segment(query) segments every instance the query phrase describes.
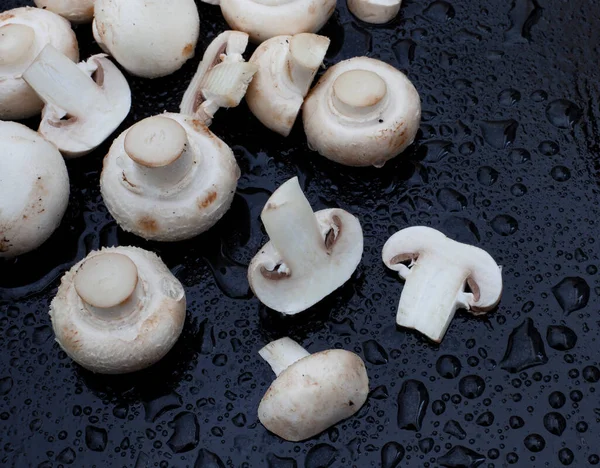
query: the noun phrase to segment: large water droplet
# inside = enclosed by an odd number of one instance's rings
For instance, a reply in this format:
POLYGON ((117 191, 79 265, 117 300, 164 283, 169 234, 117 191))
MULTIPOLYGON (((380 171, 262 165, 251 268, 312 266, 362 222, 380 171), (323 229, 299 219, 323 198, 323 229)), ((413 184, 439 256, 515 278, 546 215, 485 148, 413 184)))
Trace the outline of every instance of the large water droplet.
POLYGON ((549 396, 549 400, 548 398, 549 404, 550 406, 555 409, 559 409, 565 405, 566 401, 566 397, 562 392, 558 391, 553 391, 549 396))
POLYGON ((513 0, 513 5, 509 13, 511 25, 510 28, 506 31, 505 36, 506 41, 512 43, 525 42, 531 39, 531 29, 538 21, 542 14, 542 10, 536 0, 513 0))
POLYGON ((509 89, 502 90, 498 96, 498 101, 501 105, 509 107, 514 105, 521 100, 521 95, 519 91, 515 89, 509 88, 509 89))
POLYGON ((421 427, 429 401, 429 395, 425 386, 422 382, 415 380, 408 380, 403 383, 398 395, 398 413, 397 418, 398 426, 402 429, 418 431, 421 427))
POLYGON ((550 412, 545 415, 543 419, 543 424, 547 431, 554 435, 561 436, 564 431, 566 427, 566 419, 560 413, 556 412, 550 412))
POLYGON ((376 365, 380 365, 384 364, 388 362, 388 356, 385 350, 379 343, 374 340, 369 340, 363 343, 363 347, 365 358, 369 363, 376 365))
POLYGON ((454 446, 451 450, 444 455, 438 458, 437 462, 441 465, 448 468, 475 468, 484 463, 486 457, 466 447, 460 446, 454 446))
POLYGON ((436 369, 440 376, 448 379, 452 379, 457 377, 460 373, 462 366, 460 361, 457 357, 450 355, 442 355, 437 361, 436 365, 436 369))
POLYGON ((484 166, 479 168, 477 174, 477 178, 480 183, 485 186, 490 186, 494 184, 498 179, 499 175, 498 171, 493 168, 489 166, 484 166))
POLYGON ((443 188, 438 191, 436 195, 438 201, 447 211, 456 212, 464 210, 467 206, 467 201, 466 197, 459 192, 451 188, 443 188))
POLYGON ((600 369, 595 366, 591 365, 584 368, 582 373, 584 380, 590 383, 596 383, 600 381, 600 369))
POLYGON ((331 467, 338 457, 338 453, 337 449, 330 445, 326 444, 318 444, 311 448, 307 454, 305 462, 305 468, 326 468, 331 467))
POLYGON ((485 382, 480 376, 474 375, 470 375, 462 378, 459 383, 459 390, 462 395, 467 398, 472 399, 478 398, 482 395, 485 390, 485 382))
POLYGON ((391 441, 384 445, 381 451, 381 468, 400 468, 400 464, 403 459, 405 454, 405 450, 403 446, 396 442, 391 441))
POLYGON ((444 0, 438 0, 431 3, 424 11, 424 15, 428 18, 434 21, 442 23, 449 21, 453 19, 455 15, 455 11, 452 5, 444 0))
POLYGON ((571 349, 577 344, 577 336, 573 330, 566 326, 560 325, 555 326, 549 326, 547 330, 546 338, 549 346, 554 349, 561 351, 566 351, 571 349))
POLYGON ((545 364, 548 360, 541 335, 536 328, 532 319, 528 317, 522 324, 515 328, 509 337, 506 351, 501 363, 501 367, 509 372, 516 373, 531 367, 545 364))
POLYGON ((488 411, 487 411, 478 416, 477 421, 476 419, 476 424, 484 427, 488 427, 492 425, 495 419, 494 414, 488 411))
POLYGON ((459 422, 454 420, 450 420, 446 422, 443 428, 444 432, 459 439, 460 440, 464 440, 466 437, 466 432, 461 426, 459 422))
POLYGON ((174 453, 183 453, 195 449, 199 441, 199 425, 195 414, 188 412, 181 412, 173 419, 174 427, 174 432, 167 443, 174 453))
POLYGON ((101 452, 105 450, 107 443, 108 439, 108 435, 106 429, 93 426, 87 426, 85 432, 85 438, 86 446, 91 450, 97 452, 101 452))
POLYGON ((488 144, 494 148, 499 149, 503 149, 512 145, 515 141, 518 127, 518 121, 512 120, 492 121, 484 121, 480 123, 483 137, 488 144))
POLYGON ((194 468, 226 468, 225 464, 222 461, 216 454, 205 449, 201 449, 198 454, 198 456, 194 465, 194 468))
POLYGON ((268 468, 297 468, 297 464, 295 460, 291 458, 281 457, 274 455, 276 454, 268 453, 267 458, 268 468))
POLYGON ((394 44, 393 48, 397 61, 398 61, 399 69, 404 70, 408 70, 415 57, 415 53, 416 43, 410 39, 406 38, 400 40, 394 44))
POLYGON ((560 99, 550 102, 546 109, 546 115, 550 123, 557 127, 568 129, 573 127, 581 118, 583 114, 581 110, 577 105, 570 101, 565 99, 560 99))
POLYGON ((6 376, 8 377, 0 378, 0 397, 9 393, 13 386, 13 380, 10 376, 6 376))
POLYGON ((493 230, 498 234, 502 236, 508 236, 512 235, 518 231, 518 223, 516 219, 509 215, 499 215, 495 217, 491 220, 490 224, 493 230))
POLYGON ((66 448, 59 453, 56 459, 58 462, 63 463, 68 465, 73 464, 76 458, 76 454, 74 450, 73 449, 69 447, 70 448, 66 448))
POLYGON ((524 444, 526 448, 532 452, 536 453, 542 451, 545 447, 546 443, 544 439, 541 435, 537 434, 529 434, 524 440, 524 444))
POLYGON ((144 403, 146 421, 153 422, 160 416, 169 410, 177 408, 181 406, 181 396, 174 392, 159 397, 153 400, 144 403))
POLYGON ((588 303, 590 295, 590 288, 587 282, 582 277, 567 277, 551 289, 556 299, 564 312, 568 315, 575 311, 579 310, 585 307, 588 303))
POLYGON ((571 465, 573 462, 575 458, 573 451, 568 448, 563 448, 559 450, 558 455, 559 461, 565 466, 571 465))
POLYGON ((456 216, 451 216, 445 220, 443 224, 443 229, 447 236, 460 242, 471 244, 477 244, 481 238, 477 226, 469 219, 456 216))
POLYGON ((570 169, 564 166, 560 165, 553 167, 550 174, 553 179, 558 182, 564 182, 570 179, 571 178, 571 174, 570 169))

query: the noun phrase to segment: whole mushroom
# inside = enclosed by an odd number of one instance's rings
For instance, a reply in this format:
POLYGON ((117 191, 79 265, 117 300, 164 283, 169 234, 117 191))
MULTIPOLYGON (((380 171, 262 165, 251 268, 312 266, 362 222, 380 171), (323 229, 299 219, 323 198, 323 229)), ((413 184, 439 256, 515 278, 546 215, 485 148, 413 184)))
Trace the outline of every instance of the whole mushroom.
POLYGON ((347 0, 347 4, 349 9, 356 17, 365 22, 373 24, 383 24, 388 22, 395 18, 399 12, 402 0, 347 0))
POLYGON ((368 398, 369 382, 364 363, 360 357, 348 351, 336 349, 311 354, 290 338, 283 338, 270 343, 259 351, 260 356, 270 365, 277 378, 269 388, 260 403, 258 410, 259 419, 266 428, 285 440, 296 442, 310 438, 358 412, 368 398))
POLYGON ((252 113, 268 128, 284 136, 288 136, 291 130, 318 69, 322 64, 330 42, 329 38, 309 33, 301 33, 293 36, 279 36, 269 39, 261 44, 251 57, 250 62, 257 65, 258 70, 251 83, 246 94, 246 101, 252 113))
POLYGON ((46 241, 59 225, 67 208, 69 196, 69 179, 65 162, 56 148, 37 133, 18 123, 0 121, 0 257, 13 257, 34 250, 46 241))
POLYGON ((304 103, 303 112, 303 120, 309 147, 329 159, 348 166, 371 166, 380 167, 406 149, 414 140, 419 128, 421 113, 420 99, 417 90, 403 73, 384 62, 366 57, 357 57, 339 63, 329 69, 310 92, 304 103))
POLYGON ((333 14, 336 7, 336 0, 201 0, 208 4, 220 5, 223 16, 232 29, 249 33, 251 42, 260 43, 275 36, 286 35, 293 35, 301 33, 314 33, 321 29, 333 14))
POLYGON ((121 374, 143 369, 159 361, 173 346, 181 334, 185 320, 186 300, 183 287, 157 255, 136 247, 115 247, 92 252, 64 275, 57 293, 50 306, 50 315, 56 340, 69 357, 86 369, 102 374, 121 374))
POLYGON ((502 292, 502 280, 501 269, 490 255, 482 249, 450 239, 440 232, 428 227, 418 226, 404 229, 390 237, 383 248, 382 257, 386 266, 395 271, 405 280, 396 319, 397 324, 403 327, 417 330, 435 342, 441 341, 457 309, 465 308, 475 315, 483 314, 492 309, 499 303, 502 292), (466 284, 470 287, 470 292, 465 291, 466 284))
POLYGON ((110 55, 131 74, 146 78, 156 78, 172 74, 183 66, 185 62, 194 56, 200 29, 199 14, 194 0, 149 1, 145 0, 95 0, 95 18, 93 24, 93 33, 95 39, 103 50, 110 55))
POLYGON ((65 157, 79 157, 90 152, 106 140, 128 115, 131 105, 131 94, 129 86, 125 78, 118 68, 102 54, 92 56, 88 60, 77 65, 50 45, 47 45, 23 75, 24 79, 46 104, 43 110, 39 131, 43 136, 56 145, 65 157))
POLYGON ((88 23, 91 22, 94 16, 94 0, 34 0, 37 7, 53 12, 76 24, 88 23))
POLYGON ((165 113, 142 120, 122 133, 114 142, 105 158, 100 182, 102 195, 107 208, 123 229, 146 239, 161 241, 177 241, 193 237, 210 228, 225 214, 232 202, 240 174, 240 170, 231 149, 219 139, 201 122, 189 116, 165 113))
POLYGON ((360 262, 363 251, 363 233, 358 219, 343 209, 326 209, 314 213, 299 184, 298 178, 294 177, 279 187, 268 200, 260 216, 271 241, 264 245, 250 263, 248 273, 250 287, 261 302, 272 309, 282 313, 292 315, 303 311, 315 304, 344 284, 352 275, 360 262))
POLYGON ((68 21, 49 11, 28 7, 23 7, 0 13, 0 120, 18 120, 28 118, 40 113, 44 103, 23 79, 22 75, 46 45, 51 44, 71 61, 77 62, 79 58, 79 51, 76 37, 68 21))

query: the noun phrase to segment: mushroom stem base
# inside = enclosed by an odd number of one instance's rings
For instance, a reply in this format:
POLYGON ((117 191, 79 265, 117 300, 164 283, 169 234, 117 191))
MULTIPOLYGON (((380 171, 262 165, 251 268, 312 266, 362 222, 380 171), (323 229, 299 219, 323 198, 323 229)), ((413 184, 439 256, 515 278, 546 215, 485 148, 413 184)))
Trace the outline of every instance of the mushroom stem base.
POLYGON ((259 355, 270 365, 274 373, 278 376, 289 367, 296 362, 310 355, 310 353, 308 352, 297 343, 288 337, 285 337, 270 343, 264 347, 259 351, 259 355))

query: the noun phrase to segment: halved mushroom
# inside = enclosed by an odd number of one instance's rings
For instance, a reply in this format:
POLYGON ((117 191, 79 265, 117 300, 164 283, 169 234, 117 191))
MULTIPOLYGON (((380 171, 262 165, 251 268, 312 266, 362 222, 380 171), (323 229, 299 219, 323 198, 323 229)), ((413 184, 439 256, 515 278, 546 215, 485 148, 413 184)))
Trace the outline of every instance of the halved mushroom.
POLYGON ((94 16, 94 0, 34 0, 37 7, 53 12, 76 24, 88 23, 91 22, 94 16))
POLYGON ((262 43, 255 51, 249 62, 258 65, 258 71, 250 84, 246 97, 247 104, 253 114, 266 126, 272 130, 284 136, 288 136, 296 120, 298 114, 318 69, 322 64, 330 42, 329 38, 309 33, 303 33, 292 36, 277 36, 262 43))
POLYGON ((208 126, 212 123, 213 116, 219 108, 237 107, 244 96, 249 84, 258 68, 255 64, 245 62, 242 55, 246 49, 248 42, 248 34, 237 31, 224 31, 207 48, 196 73, 185 93, 180 108, 180 112, 200 120, 208 126))
POLYGON ((142 120, 122 133, 114 142, 105 158, 101 178, 101 191, 107 208, 123 229, 149 240, 166 241, 176 241, 191 238, 212 227, 228 210, 233 200, 240 171, 231 149, 211 132, 205 125, 189 116, 165 113, 142 120))
POLYGON ((77 65, 50 45, 47 45, 23 75, 26 82, 30 85, 46 104, 43 110, 39 131, 43 136, 56 145, 65 157, 77 157, 87 154, 106 140, 128 115, 131 105, 131 94, 129 86, 124 76, 114 64, 103 55, 95 55, 77 65))
POLYGON ((419 226, 404 229, 391 236, 384 246, 382 256, 387 267, 398 272, 406 282, 401 296, 396 320, 398 325, 416 330, 436 342, 441 341, 457 309, 465 308, 475 315, 480 315, 494 308, 499 302, 502 291, 502 280, 501 269, 490 255, 482 249, 450 239, 440 232, 432 228, 419 226), (470 292, 465 292, 465 285, 470 287, 470 292))
POLYGON ((365 22, 373 24, 383 24, 388 22, 395 18, 399 12, 402 0, 347 0, 347 4, 349 9, 356 17, 365 22))
POLYGON ((22 74, 31 64, 40 52, 46 45, 51 44, 58 50, 72 61, 77 62, 79 58, 79 51, 76 37, 68 21, 51 12, 31 7, 23 7, 0 13, 0 120, 16 120, 28 118, 40 113, 44 103, 23 79, 22 74))
POLYGON ((293 35, 306 32, 313 33, 321 29, 333 14, 336 6, 336 0, 201 0, 208 4, 220 5, 223 16, 232 29, 249 33, 251 42, 260 43, 275 36, 286 35, 293 35))
POLYGON ((18 123, 0 121, 0 257, 13 257, 34 250, 47 240, 59 225, 67 208, 69 193, 69 179, 64 160, 56 148, 37 133, 18 123))
POLYGON ((143 369, 159 361, 174 345, 181 333, 185 319, 186 301, 184 289, 158 256, 151 252, 136 247, 115 247, 92 252, 64 275, 57 293, 50 306, 50 315, 57 342, 68 355, 81 366, 94 372, 106 374, 121 374, 143 369))
POLYGON ((339 422, 355 414, 364 404, 368 396, 369 382, 364 363, 361 358, 352 352, 336 349, 319 352, 312 355, 290 338, 283 338, 270 343, 259 351, 260 356, 269 364, 277 377, 267 391, 260 403, 258 410, 259 421, 270 431, 286 440, 295 442, 311 438, 339 422))
POLYGON ((381 167, 390 159, 398 155, 413 142, 419 128, 421 113, 420 99, 417 90, 402 72, 383 62, 366 57, 357 57, 339 63, 329 69, 311 91, 305 101, 303 109, 303 119, 309 147, 331 160, 350 166, 370 166, 381 167))
POLYGON ((185 62, 194 56, 200 29, 199 14, 194 0, 160 1, 134 0, 95 0, 95 18, 93 24, 93 33, 95 39, 103 50, 110 55, 131 74, 146 78, 157 78, 171 74, 181 68, 185 62))
POLYGON ((363 251, 363 233, 358 219, 343 209, 326 209, 314 213, 299 184, 298 178, 294 177, 279 187, 268 200, 260 216, 271 241, 264 245, 250 263, 248 271, 249 284, 255 294, 262 303, 271 308, 282 313, 292 315, 303 311, 315 304, 341 286, 350 278, 360 262, 363 251))

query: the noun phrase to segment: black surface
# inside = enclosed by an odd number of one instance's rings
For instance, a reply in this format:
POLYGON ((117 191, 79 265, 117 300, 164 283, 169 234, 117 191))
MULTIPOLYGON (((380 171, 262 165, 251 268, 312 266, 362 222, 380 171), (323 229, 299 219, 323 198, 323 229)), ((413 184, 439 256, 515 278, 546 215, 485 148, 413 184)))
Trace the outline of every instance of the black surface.
MULTIPOLYGON (((171 245, 148 243, 120 231, 103 206, 98 189, 98 172, 108 143, 90 157, 68 163, 72 184, 71 204, 62 226, 50 242, 33 254, 0 265, 0 349, 0 466, 274 467, 464 467, 530 467, 587 466, 599 463, 600 450, 599 350, 600 346, 599 204, 600 160, 598 152, 600 10, 598 3, 555 0, 454 0, 450 3, 406 0, 396 21, 384 27, 368 26, 353 19, 341 0, 337 12, 324 31, 334 39, 326 65, 364 53, 405 69, 423 99, 423 124, 415 146, 381 170, 343 168, 308 151, 299 124, 287 140, 263 130, 245 107, 219 112, 212 130, 233 147, 243 173, 232 209, 212 231, 188 242, 171 245), (185 332, 174 349, 159 365, 136 375, 117 377, 95 376, 73 364, 54 342, 47 311, 61 274, 90 250, 118 244, 143 246, 159 253, 186 287, 189 305, 185 332), (258 213, 273 188, 297 173, 315 209, 337 205, 358 215, 365 231, 365 257, 351 281, 311 311, 291 320, 268 313, 249 292, 244 268, 265 239, 258 213), (459 312, 439 348, 393 324, 402 283, 381 264, 380 251, 387 237, 400 228, 421 224, 433 226, 460 240, 486 248, 504 267, 505 294, 498 309, 481 320, 459 312), (274 376, 256 353, 266 342, 288 333, 312 352, 338 346, 358 353, 366 359, 372 393, 365 407, 355 416, 307 443, 287 443, 268 433, 257 421, 256 407, 274 376)), ((175 111, 205 47, 225 26, 218 8, 199 3, 203 34, 194 60, 173 76, 153 82, 131 78, 134 107, 122 130, 139 119, 166 110, 175 111)), ((78 27, 83 58, 97 50, 88 27, 78 27)), ((2 0, 2 9, 29 3, 2 0)))

